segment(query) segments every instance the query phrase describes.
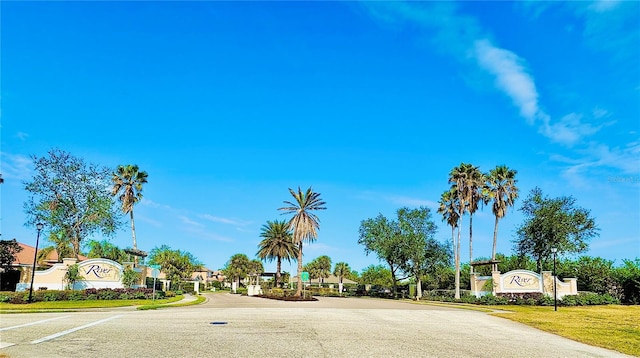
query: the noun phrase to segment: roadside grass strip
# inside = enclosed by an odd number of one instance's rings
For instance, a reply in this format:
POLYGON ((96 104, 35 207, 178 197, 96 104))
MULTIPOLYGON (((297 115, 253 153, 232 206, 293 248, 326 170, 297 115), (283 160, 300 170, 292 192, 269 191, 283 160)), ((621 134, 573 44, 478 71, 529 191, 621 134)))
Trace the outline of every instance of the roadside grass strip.
POLYGON ((53 334, 37 340, 32 341, 31 344, 37 344, 57 338, 65 335, 71 333, 100 324, 101 324, 106 322, 124 316, 122 315, 117 315, 111 317, 90 323, 77 327, 67 330, 53 334))
POLYGON ((1 328, 0 327, 0 331, 4 331, 25 327, 35 325, 52 321, 56 320, 71 317, 69 316, 63 316, 59 317, 56 317, 48 319, 37 321, 19 325, 9 327, 1 328))

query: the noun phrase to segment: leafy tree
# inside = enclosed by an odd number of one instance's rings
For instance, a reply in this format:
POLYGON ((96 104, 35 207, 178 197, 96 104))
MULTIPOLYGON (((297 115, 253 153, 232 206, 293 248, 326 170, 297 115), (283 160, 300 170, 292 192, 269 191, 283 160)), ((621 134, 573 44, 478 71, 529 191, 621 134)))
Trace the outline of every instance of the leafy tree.
POLYGON ((67 283, 67 289, 69 289, 73 290, 76 282, 80 281, 83 279, 80 273, 79 266, 78 264, 74 264, 67 267, 67 271, 64 276, 65 283, 66 281, 67 283))
POLYGON ((499 220, 506 216, 507 208, 513 206, 519 194, 519 189, 516 185, 517 181, 515 178, 517 171, 509 169, 508 166, 502 166, 498 166, 490 171, 486 176, 487 180, 487 188, 489 199, 493 202, 492 207, 492 211, 495 217, 492 253, 491 259, 495 262, 496 258, 498 227, 499 220))
POLYGON ((399 232, 400 230, 396 221, 387 219, 380 213, 376 218, 363 220, 360 225, 358 244, 364 245, 365 249, 365 254, 368 255, 373 252, 381 260, 387 263, 389 267, 394 295, 395 296, 397 292, 397 288, 398 274, 402 272, 401 266, 407 261, 405 255, 407 250, 403 250, 402 241, 399 232))
POLYGON ((460 297, 460 244, 459 223, 461 215, 459 211, 460 210, 460 206, 458 202, 457 187, 453 185, 450 189, 442 193, 439 203, 438 213, 442 214, 442 220, 446 222, 451 228, 451 239, 453 252, 455 271, 454 275, 455 295, 456 299, 460 297), (458 240, 456 243, 455 234, 455 229, 458 228, 458 240))
POLYGON ((249 262, 248 269, 248 275, 251 277, 256 277, 256 284, 259 284, 259 280, 260 276, 264 271, 264 269, 261 261, 257 260, 254 259, 249 262))
POLYGON ((519 255, 531 255, 535 260, 539 271, 543 271, 543 262, 548 264, 552 248, 556 248, 559 254, 568 253, 580 253, 588 250, 588 241, 598 235, 598 229, 588 210, 580 207, 575 207, 575 198, 569 197, 549 198, 543 195, 542 191, 537 187, 532 190, 520 209, 526 220, 517 228, 517 237, 514 242, 515 250, 519 255))
POLYGON ((2 272, 6 272, 12 269, 12 263, 17 259, 17 254, 23 250, 23 249, 18 243, 15 238, 11 240, 0 240, 0 268, 2 272))
POLYGON ((240 280, 244 279, 248 275, 250 268, 250 261, 245 254, 234 254, 230 259, 223 270, 225 276, 230 278, 236 283, 235 288, 239 287, 240 283, 240 280))
POLYGON ((407 251, 403 256, 408 259, 400 264, 400 266, 404 272, 410 273, 416 279, 417 285, 417 290, 416 294, 418 299, 422 297, 422 279, 426 274, 437 266, 443 263, 447 263, 446 249, 436 241, 433 237, 437 229, 435 223, 432 221, 430 211, 427 207, 422 207, 415 209, 411 209, 404 207, 397 210, 399 233, 403 249, 407 251))
POLYGON ((104 258, 112 260, 121 263, 131 260, 130 255, 123 250, 119 248, 105 239, 100 241, 94 240, 90 240, 87 244, 89 251, 87 255, 90 258, 104 258))
POLYGON ((392 277, 392 272, 387 268, 382 265, 371 265, 364 268, 360 277, 362 284, 377 285, 385 287, 389 287, 395 284, 392 277))
POLYGON ((281 282, 281 263, 283 258, 289 262, 293 259, 297 258, 298 252, 298 248, 293 241, 292 233, 288 228, 287 221, 267 221, 267 224, 263 225, 260 236, 264 239, 259 243, 259 249, 256 255, 263 260, 273 261, 276 258, 277 265, 276 269, 275 286, 278 287, 281 282))
POLYGON ((78 256, 82 241, 96 232, 100 232, 104 235, 112 235, 120 223, 115 212, 113 199, 109 194, 108 181, 110 169, 92 164, 87 164, 81 159, 61 150, 52 149, 47 157, 38 158, 32 155, 35 172, 33 180, 25 183, 25 190, 30 194, 24 205, 27 220, 25 225, 32 226, 39 222, 43 222, 50 231, 58 233, 72 244, 74 257, 78 256))
POLYGON ((202 264, 190 253, 178 250, 172 250, 168 245, 161 245, 163 246, 153 248, 149 255, 149 264, 157 264, 161 266, 161 271, 165 273, 167 279, 171 281, 171 285, 181 287, 184 280, 189 280, 194 271, 201 268, 202 264))
POLYGON ((50 247, 53 250, 41 250, 38 255, 39 264, 48 258, 51 251, 56 251, 58 257, 57 260, 58 262, 62 262, 64 258, 74 257, 74 253, 73 246, 69 241, 67 237, 65 237, 64 232, 58 231, 51 231, 47 240, 54 245, 50 247))
POLYGON ((130 288, 134 286, 139 279, 139 274, 131 268, 128 268, 124 270, 122 278, 122 282, 125 287, 130 288))
POLYGON ((295 296, 300 297, 302 294, 302 282, 301 275, 303 267, 302 261, 303 251, 303 242, 313 242, 317 237, 317 230, 319 230, 319 218, 315 215, 314 211, 326 209, 326 203, 320 199, 320 193, 313 192, 310 186, 304 194, 299 187, 297 192, 290 188, 289 189, 290 194, 294 197, 294 201, 283 201, 287 206, 277 209, 284 211, 284 214, 294 214, 289 223, 289 228, 293 230, 293 240, 298 246, 298 255, 297 260, 298 266, 297 287, 295 296))
POLYGON ((640 304, 640 259, 636 258, 635 260, 623 260, 623 265, 614 269, 613 274, 614 277, 619 284, 622 291, 622 302, 630 304, 640 304))
MULTIPOLYGON (((121 209, 123 213, 130 215, 130 220, 133 242, 133 249, 137 250, 136 234, 134 221, 133 206, 142 199, 142 194, 143 184, 146 184, 148 175, 145 171, 140 171, 138 165, 119 165, 115 173, 112 173, 112 179, 113 185, 111 193, 114 196, 118 196, 118 199, 121 203, 121 209)), ((137 256, 134 256, 135 264, 137 264, 138 260, 137 256)))

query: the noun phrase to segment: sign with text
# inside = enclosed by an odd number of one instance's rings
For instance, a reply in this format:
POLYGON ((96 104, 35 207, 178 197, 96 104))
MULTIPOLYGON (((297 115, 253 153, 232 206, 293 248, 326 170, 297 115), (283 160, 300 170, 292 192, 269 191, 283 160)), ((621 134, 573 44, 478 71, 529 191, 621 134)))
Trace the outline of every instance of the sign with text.
POLYGON ((79 268, 79 272, 85 281, 120 281, 123 268, 120 264, 114 261, 106 259, 92 259, 86 260, 78 264, 79 268))
POLYGON ((309 273, 305 271, 301 273, 301 280, 304 281, 309 281, 309 273))
POLYGON ((511 271, 501 276, 502 286, 502 290, 505 292, 542 292, 542 287, 541 276, 534 272, 526 270, 514 270, 516 271, 511 271))

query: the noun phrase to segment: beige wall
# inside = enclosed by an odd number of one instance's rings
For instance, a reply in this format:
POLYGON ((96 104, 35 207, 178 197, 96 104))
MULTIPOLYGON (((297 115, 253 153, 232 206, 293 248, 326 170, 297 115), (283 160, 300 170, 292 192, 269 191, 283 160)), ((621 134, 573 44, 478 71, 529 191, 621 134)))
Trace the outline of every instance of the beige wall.
POLYGON ((493 271, 491 277, 472 274, 471 279, 471 292, 478 297, 487 293, 483 287, 490 277, 493 281, 493 294, 500 293, 515 293, 540 292, 549 296, 554 296, 554 278, 556 282, 557 297, 560 298, 566 295, 577 295, 577 278, 568 278, 561 280, 555 278, 550 271, 545 271, 541 274, 526 270, 515 270, 502 274, 498 271, 493 271))
MULTIPOLYGON (((86 260, 78 263, 81 280, 75 283, 73 289, 98 288, 120 288, 124 287, 122 283, 122 274, 124 267, 118 263, 111 260, 98 258, 86 260)), ((76 264, 76 259, 65 258, 62 263, 55 264, 49 269, 42 271, 36 271, 33 280, 33 285, 34 291, 44 286, 48 289, 57 290, 65 289, 66 283, 64 279, 69 266, 76 264)), ((31 282, 31 268, 22 273, 20 282, 17 286, 16 291, 28 290, 31 282)), ((140 273, 138 283, 139 285, 143 285, 145 276, 140 273)), ((134 270, 141 272, 141 268, 135 268, 134 270)))

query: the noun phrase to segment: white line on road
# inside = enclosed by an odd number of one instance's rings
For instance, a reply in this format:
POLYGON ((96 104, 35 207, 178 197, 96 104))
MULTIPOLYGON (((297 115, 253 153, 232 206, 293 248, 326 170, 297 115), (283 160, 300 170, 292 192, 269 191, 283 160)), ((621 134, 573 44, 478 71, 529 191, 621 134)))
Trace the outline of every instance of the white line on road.
POLYGON ((25 324, 14 326, 3 328, 0 329, 0 331, 4 331, 19 328, 34 325, 51 321, 59 319, 71 317, 69 316, 62 316, 60 317, 56 317, 39 321, 27 323, 25 324))
POLYGON ((124 315, 113 316, 102 320, 97 321, 64 331, 51 335, 45 337, 37 340, 32 341, 31 344, 36 344, 60 337, 67 334, 83 329, 103 323, 123 316, 124 315))

